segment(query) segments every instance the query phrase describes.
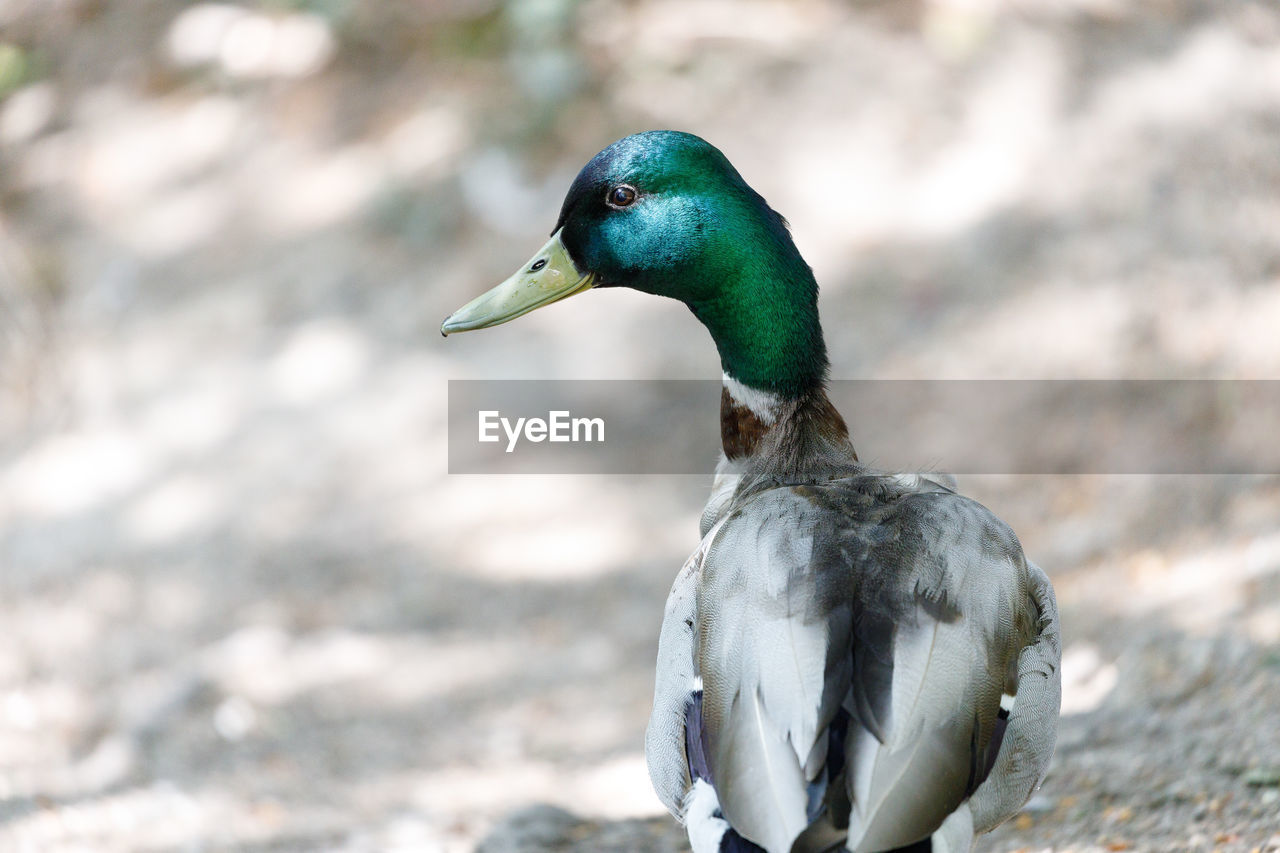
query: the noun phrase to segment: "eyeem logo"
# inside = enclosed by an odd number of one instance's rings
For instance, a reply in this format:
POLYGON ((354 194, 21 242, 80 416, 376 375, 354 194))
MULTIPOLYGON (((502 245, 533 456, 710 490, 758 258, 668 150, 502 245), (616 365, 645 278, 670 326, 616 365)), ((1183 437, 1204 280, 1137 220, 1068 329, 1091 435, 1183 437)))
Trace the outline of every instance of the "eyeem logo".
POLYGON ((521 437, 531 442, 604 442, 604 418, 572 417, 568 410, 549 411, 547 419, 518 417, 513 424, 510 419, 501 416, 498 410, 483 410, 478 412, 478 441, 491 443, 500 441, 499 428, 505 433, 507 441, 506 452, 512 453, 521 437))

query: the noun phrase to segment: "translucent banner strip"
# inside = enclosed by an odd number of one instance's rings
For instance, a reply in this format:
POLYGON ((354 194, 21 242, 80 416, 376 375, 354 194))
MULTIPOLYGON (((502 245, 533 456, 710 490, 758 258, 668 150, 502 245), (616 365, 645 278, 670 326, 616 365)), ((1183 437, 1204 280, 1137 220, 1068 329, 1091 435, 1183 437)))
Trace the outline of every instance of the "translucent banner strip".
MULTIPOLYGON (((1280 474, 1280 380, 843 380, 830 383, 829 395, 848 423, 861 460, 876 468, 905 471, 930 470, 967 474, 1280 474)), ((711 474, 718 458, 721 382, 708 380, 584 380, 534 381, 450 380, 448 470, 456 474, 711 474)))

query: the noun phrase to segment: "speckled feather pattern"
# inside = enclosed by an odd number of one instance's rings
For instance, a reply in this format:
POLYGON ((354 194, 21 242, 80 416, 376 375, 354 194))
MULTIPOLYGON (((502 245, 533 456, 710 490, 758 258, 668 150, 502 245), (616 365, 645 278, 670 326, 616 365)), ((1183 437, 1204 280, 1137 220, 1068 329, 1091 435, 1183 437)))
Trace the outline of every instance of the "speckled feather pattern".
POLYGON ((835 839, 846 839, 849 850, 888 850, 934 835, 935 849, 967 850, 975 831, 985 831, 1015 813, 1041 780, 1056 737, 1059 642, 1051 589, 1040 570, 1026 562, 1014 533, 989 511, 932 478, 882 475, 859 466, 821 401, 795 401, 737 470, 736 488, 704 517, 705 538, 673 587, 663 628, 657 688, 648 744, 651 773, 660 796, 675 813, 689 783, 682 717, 693 678, 700 678, 704 748, 722 813, 733 828, 770 851, 823 850, 835 839), (839 762, 830 761, 828 729, 842 713, 851 720, 839 762), (1017 696, 1003 742, 992 742, 1003 692, 1017 696), (990 748, 998 750, 992 771, 984 779, 990 748))

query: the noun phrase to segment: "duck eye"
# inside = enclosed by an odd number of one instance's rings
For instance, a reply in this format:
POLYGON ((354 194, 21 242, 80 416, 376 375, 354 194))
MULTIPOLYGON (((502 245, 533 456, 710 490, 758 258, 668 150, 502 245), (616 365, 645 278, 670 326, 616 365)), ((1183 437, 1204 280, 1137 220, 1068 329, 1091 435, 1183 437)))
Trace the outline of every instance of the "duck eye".
POLYGON ((539 259, 532 264, 529 271, 531 272, 535 272, 541 269, 546 266, 547 262, 545 258, 543 259, 539 259))
POLYGON ((607 201, 611 206, 619 208, 626 207, 632 204, 636 200, 637 194, 635 189, 627 185, 620 185, 611 189, 607 197, 607 201))

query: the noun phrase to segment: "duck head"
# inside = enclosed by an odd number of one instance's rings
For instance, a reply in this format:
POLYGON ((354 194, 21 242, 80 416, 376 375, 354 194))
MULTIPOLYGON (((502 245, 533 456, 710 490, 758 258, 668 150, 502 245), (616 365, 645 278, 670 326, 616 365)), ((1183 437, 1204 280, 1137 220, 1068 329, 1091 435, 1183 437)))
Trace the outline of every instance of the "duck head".
POLYGON ((710 332, 717 345, 725 374, 748 386, 785 396, 800 396, 821 385, 828 363, 817 314, 817 286, 811 270, 797 251, 785 221, 744 180, 720 150, 694 135, 673 131, 653 131, 629 136, 605 148, 584 167, 569 189, 550 240, 514 275, 449 316, 441 326, 442 334, 492 327, 585 290, 622 286, 676 299, 687 305, 710 332))

